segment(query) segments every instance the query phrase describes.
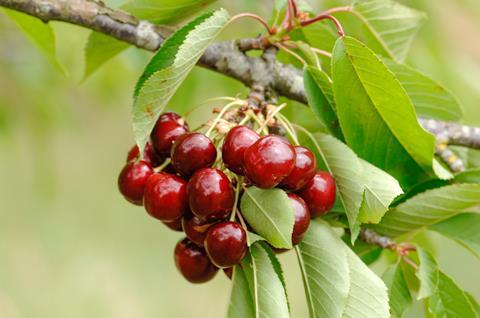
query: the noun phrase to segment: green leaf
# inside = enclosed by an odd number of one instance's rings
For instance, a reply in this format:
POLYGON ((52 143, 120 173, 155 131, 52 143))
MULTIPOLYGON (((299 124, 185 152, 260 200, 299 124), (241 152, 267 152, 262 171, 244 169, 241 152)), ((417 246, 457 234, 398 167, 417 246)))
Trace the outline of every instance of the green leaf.
POLYGON ((157 120, 164 108, 203 53, 223 29, 230 19, 229 14, 222 9, 201 16, 178 31, 168 39, 148 64, 136 87, 135 99, 133 109, 133 127, 135 139, 139 147, 142 151, 157 120))
POLYGON ((315 134, 311 134, 307 131, 301 130, 299 135, 301 144, 309 148, 315 153, 319 167, 326 169, 332 174, 336 181, 338 197, 345 210, 351 228, 355 229, 352 234, 352 241, 356 240, 359 222, 370 223, 380 222, 379 221, 394 198, 403 192, 398 183, 394 178, 381 170, 361 159, 347 146, 340 141, 331 136, 319 133, 315 134))
POLYGON ((476 257, 480 258, 480 214, 474 213, 464 213, 455 216, 444 221, 429 226, 429 229, 437 232, 456 241, 463 246, 472 252, 476 257))
POLYGON ((325 51, 330 52, 332 51, 338 36, 337 32, 331 26, 329 21, 321 21, 314 24, 308 26, 301 29, 301 31, 306 41, 313 47, 325 50, 325 51))
POLYGON ((382 234, 394 237, 404 233, 416 230, 450 218, 480 204, 480 184, 455 184, 423 192, 389 210, 383 218, 380 224, 373 226, 376 231, 382 234))
POLYGON ((318 55, 313 51, 311 46, 306 43, 302 41, 295 41, 295 43, 298 49, 303 55, 304 56, 307 63, 309 65, 312 67, 319 69, 321 68, 321 64, 318 55))
POLYGON ((389 293, 389 300, 390 306, 392 313, 394 313, 396 317, 403 317, 405 310, 409 308, 413 303, 411 295, 402 268, 399 263, 395 264, 396 265, 391 265, 383 275, 382 278, 386 285, 388 289, 389 293))
POLYGON ((245 317, 265 318, 269 317, 282 318, 282 317, 289 318, 290 316, 284 281, 282 274, 279 270, 279 262, 271 263, 275 256, 266 244, 261 242, 257 242, 250 247, 249 252, 242 262, 242 266, 252 295, 255 310, 255 314, 250 316, 241 316, 245 317))
POLYGON ((322 317, 354 317, 358 318, 365 317, 372 318, 389 316, 389 309, 387 291, 383 281, 377 276, 360 260, 325 222, 317 220, 312 222, 301 243, 296 247, 298 259, 302 272, 309 310, 311 318, 322 317))
POLYGON ((287 194, 282 189, 262 189, 255 187, 248 187, 245 191, 241 199, 241 208, 242 214, 254 231, 264 238, 273 246, 277 248, 292 248, 292 243, 291 238, 294 222, 294 212, 287 194))
POLYGON ((428 310, 435 317, 439 317, 454 318, 458 317, 467 318, 478 318, 477 309, 478 304, 466 293, 449 277, 439 270, 438 266, 432 255, 428 252, 421 248, 417 248, 417 251, 420 263, 417 273, 420 283, 420 289, 418 299, 422 299, 427 298, 428 310))
POLYGON ((216 1, 217 0, 132 0, 121 6, 121 9, 143 20, 147 20, 156 24, 174 24, 179 21, 200 11, 204 7, 216 1))
POLYGON ((307 66, 304 70, 304 84, 309 104, 316 116, 332 134, 340 140, 344 140, 344 139, 336 113, 333 92, 333 84, 331 80, 325 72, 317 68, 307 66))
POLYGON ((375 52, 398 61, 403 61, 406 57, 412 41, 425 19, 425 14, 399 4, 398 2, 387 0, 372 0, 368 1, 358 1, 353 6, 353 12, 363 23, 366 29, 368 37, 366 42, 375 52))
POLYGON ((235 318, 254 317, 255 313, 255 309, 252 295, 244 272, 240 266, 235 266, 233 273, 232 282, 232 289, 228 311, 227 318, 235 318))
POLYGON ((4 9, 4 11, 19 27, 51 64, 65 75, 65 71, 58 61, 56 54, 55 37, 54 31, 50 25, 34 17, 14 10, 4 9))
POLYGON ((128 43, 117 40, 111 37, 98 32, 92 32, 88 39, 87 44, 85 48, 85 64, 84 79, 87 78, 106 62, 130 46, 128 43))
POLYGON ((396 78, 373 52, 356 39, 348 37, 338 39, 334 50, 332 71, 337 112, 342 130, 348 145, 362 158, 390 173, 399 180, 403 186, 410 186, 426 178, 425 174, 434 175, 433 165, 435 140, 434 136, 424 130, 419 123, 413 106, 407 94, 396 78))
MULTIPOLYGON (((217 0, 132 0, 121 6, 120 9, 133 15, 142 20, 148 20, 153 23, 158 24, 172 24, 180 21, 196 13, 204 7, 217 0)), ((85 50, 85 60, 86 66, 83 79, 87 78, 106 62, 129 47, 130 45, 98 32, 92 32, 89 36, 85 50)))
POLYGON ((462 119, 463 113, 458 100, 451 92, 430 78, 416 70, 406 65, 400 64, 388 59, 383 59, 383 61, 392 72, 393 72, 404 88, 412 101, 418 114, 424 116, 431 118, 436 118, 441 120, 456 121, 462 119))

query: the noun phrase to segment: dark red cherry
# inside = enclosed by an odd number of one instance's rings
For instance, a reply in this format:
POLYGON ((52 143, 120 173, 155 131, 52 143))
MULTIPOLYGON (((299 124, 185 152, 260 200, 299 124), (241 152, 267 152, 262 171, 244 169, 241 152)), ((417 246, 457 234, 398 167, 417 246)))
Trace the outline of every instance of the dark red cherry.
POLYGON ((246 254, 248 248, 246 241, 246 232, 239 224, 235 222, 228 221, 215 224, 209 230, 205 242, 205 249, 211 260, 218 268, 231 267, 237 264, 239 264, 246 254))
POLYGON ((233 207, 234 201, 234 192, 231 184, 227 176, 220 170, 212 168, 205 168, 196 172, 189 181, 187 188, 188 196, 188 201, 193 214, 202 219, 209 221, 218 219, 227 218, 233 207))
POLYGON ((170 222, 161 222, 164 224, 169 228, 173 230, 174 231, 181 232, 183 231, 182 224, 182 219, 178 219, 170 222))
POLYGON ((293 208, 295 217, 295 221, 293 230, 292 235, 292 242, 294 246, 300 243, 302 239, 305 232, 307 231, 310 224, 310 213, 306 204, 302 198, 295 194, 289 193, 288 196, 290 199, 291 204, 293 208))
POLYGON ((206 235, 208 230, 212 223, 205 221, 190 213, 187 213, 182 219, 182 226, 183 230, 188 238, 196 244, 200 246, 203 246, 206 235))
POLYGON ((122 195, 130 202, 137 205, 142 205, 143 199, 144 189, 148 178, 153 174, 153 170, 151 166, 147 162, 143 161, 136 162, 132 161, 125 165, 120 174, 118 178, 118 187, 122 195))
MULTIPOLYGON (((151 144, 147 143, 145 147, 142 160, 148 163, 153 167, 157 167, 158 166, 165 160, 162 156, 158 156, 155 152, 151 144)), ((137 160, 139 157, 139 149, 137 145, 136 145, 132 147, 128 153, 127 158, 127 162, 134 160, 137 160)))
POLYGON ((288 190, 293 191, 297 191, 304 187, 314 176, 316 172, 316 162, 314 154, 308 149, 304 147, 300 146, 294 146, 295 154, 295 164, 293 169, 291 173, 281 182, 281 186, 288 190))
POLYGON ((286 140, 281 137, 272 135, 268 135, 260 139, 247 149, 244 154, 244 171, 246 176, 257 186, 261 188, 273 188, 292 172, 295 164, 295 153, 294 149, 286 140))
POLYGON ((244 175, 243 168, 244 154, 245 150, 258 140, 261 137, 256 132, 245 126, 236 126, 230 130, 225 139, 222 148, 222 159, 228 169, 235 173, 239 175, 244 175))
POLYGON ((172 112, 168 112, 161 115, 157 121, 151 135, 153 145, 155 149, 158 153, 165 154, 170 154, 171 148, 176 139, 180 136, 188 132, 189 130, 188 124, 177 114, 172 112))
POLYGON ((203 248, 196 245, 186 238, 177 243, 174 254, 176 266, 182 275, 191 283, 203 283, 213 278, 218 270, 211 262, 208 256, 203 248))
POLYGON ((303 198, 309 209, 311 217, 317 217, 326 214, 333 206, 335 202, 336 194, 336 187, 335 182, 332 176, 328 172, 322 171, 318 171, 315 175, 306 185, 305 187, 298 192, 299 196, 303 198))
POLYGON ((187 182, 175 175, 164 173, 158 173, 151 176, 147 181, 145 187, 144 200, 144 204, 147 211, 151 216, 162 221, 170 222, 180 219, 188 209, 187 200, 187 182))
POLYGON ((200 169, 210 167, 215 162, 217 154, 215 146, 209 138, 203 134, 199 133, 191 133, 180 136, 174 144, 171 153, 172 163, 176 171, 185 177, 189 177, 196 171, 200 169))
POLYGON ((233 267, 227 267, 229 268, 224 268, 222 269, 224 273, 230 280, 232 279, 233 271, 233 267))

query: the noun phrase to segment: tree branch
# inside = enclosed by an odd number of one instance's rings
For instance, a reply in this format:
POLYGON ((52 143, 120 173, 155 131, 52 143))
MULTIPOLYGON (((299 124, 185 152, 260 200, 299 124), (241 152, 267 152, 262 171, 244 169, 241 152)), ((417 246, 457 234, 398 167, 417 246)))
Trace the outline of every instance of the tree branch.
MULTIPOLYGON (((105 34, 120 40, 150 51, 156 51, 169 33, 168 29, 156 26, 147 21, 142 21, 131 15, 105 6, 100 0, 0 0, 0 6, 26 13, 45 21, 61 21, 82 26, 105 34)), ((199 65, 234 78, 251 87, 255 84, 270 88, 280 95, 307 105, 307 99, 303 84, 303 72, 291 65, 282 64, 275 58, 275 54, 265 54, 261 57, 249 57, 244 52, 253 49, 264 49, 269 45, 264 38, 260 37, 255 39, 248 39, 215 43, 209 46, 199 61, 199 65)), ((463 146, 471 148, 480 149, 480 128, 420 118, 420 122, 424 128, 435 134, 440 143, 463 146)))

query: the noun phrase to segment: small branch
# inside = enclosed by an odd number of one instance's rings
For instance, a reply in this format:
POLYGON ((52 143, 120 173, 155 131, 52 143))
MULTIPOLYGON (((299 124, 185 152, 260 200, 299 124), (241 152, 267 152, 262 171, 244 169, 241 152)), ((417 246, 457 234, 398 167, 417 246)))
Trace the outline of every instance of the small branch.
POLYGON ((449 145, 454 145, 466 147, 474 149, 480 149, 480 127, 472 127, 460 124, 430 119, 419 118, 421 125, 427 130, 434 134, 437 138, 437 142, 442 143, 449 145))
POLYGON ((463 161, 449 148, 448 148, 446 144, 441 143, 436 145, 435 151, 436 155, 440 157, 444 163, 448 166, 451 171, 457 173, 465 171, 465 167, 463 161))

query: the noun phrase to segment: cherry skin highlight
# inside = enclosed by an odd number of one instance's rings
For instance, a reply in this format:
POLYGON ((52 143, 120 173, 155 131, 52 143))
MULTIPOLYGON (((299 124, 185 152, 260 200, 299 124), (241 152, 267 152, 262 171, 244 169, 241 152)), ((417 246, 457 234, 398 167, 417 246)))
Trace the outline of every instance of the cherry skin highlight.
POLYGON ((209 221, 220 219, 227 218, 232 210, 234 202, 234 192, 231 184, 227 176, 220 170, 212 168, 205 168, 196 172, 189 181, 187 188, 188 198, 189 205, 194 215, 204 220, 209 221))
POLYGON ((288 196, 294 211, 295 221, 293 230, 292 235, 292 242, 294 246, 300 243, 302 239, 305 232, 307 231, 310 224, 310 213, 306 204, 304 200, 299 196, 289 192, 288 196))
POLYGON ((173 145, 171 154, 172 164, 176 171, 185 177, 189 177, 196 171, 200 169, 210 167, 215 162, 217 154, 215 146, 209 138, 203 134, 199 133, 191 133, 180 136, 173 145))
POLYGON ((303 198, 309 209, 310 213, 312 217, 316 217, 321 216, 327 213, 333 206, 335 202, 336 194, 336 187, 335 182, 332 176, 328 172, 322 171, 318 171, 315 175, 307 184, 305 187, 298 192, 298 195, 303 198))
POLYGON ((131 161, 125 165, 118 178, 118 187, 122 195, 130 202, 136 205, 142 205, 145 185, 149 177, 153 174, 153 170, 151 166, 147 162, 143 161, 136 162, 131 161))
POLYGON ((175 113, 169 112, 161 115, 157 121, 151 135, 152 142, 155 149, 159 154, 170 154, 171 148, 176 139, 180 136, 187 133, 189 130, 188 124, 184 121, 182 117, 175 113))
POLYGON ((158 173, 151 176, 147 181, 145 186, 144 201, 145 208, 150 215, 155 218, 165 222, 171 222, 180 219, 188 209, 187 202, 187 182, 175 175, 164 173, 158 173))
POLYGON ((203 248, 196 245, 186 238, 177 243, 174 254, 176 266, 182 275, 191 283, 202 283, 210 280, 214 277, 218 270, 211 262, 208 256, 203 248))
POLYGON ((206 235, 208 230, 212 223, 207 222, 188 212, 182 219, 182 226, 183 230, 188 238, 193 242, 199 246, 203 246, 206 235))
POLYGON ((293 147, 284 139, 280 137, 272 135, 268 135, 258 140, 251 146, 245 150, 244 157, 244 167, 245 175, 257 186, 261 188, 272 188, 276 186, 292 172, 295 164, 295 152, 293 147))
POLYGON ((300 146, 294 146, 295 154, 295 164, 293 169, 289 175, 281 182, 281 186, 286 189, 292 191, 297 191, 304 187, 314 176, 316 172, 316 162, 314 154, 308 149, 304 147, 300 146))
POLYGON ((244 155, 245 150, 257 141, 261 137, 256 132, 245 126, 236 126, 230 130, 225 138, 222 148, 222 159, 228 169, 235 173, 239 175, 243 175, 244 173, 243 169, 244 155))
POLYGON ((230 267, 240 263, 245 256, 247 251, 246 234, 245 230, 236 222, 227 221, 216 224, 211 227, 208 232, 204 243, 205 249, 211 260, 216 266, 221 268, 230 267))

